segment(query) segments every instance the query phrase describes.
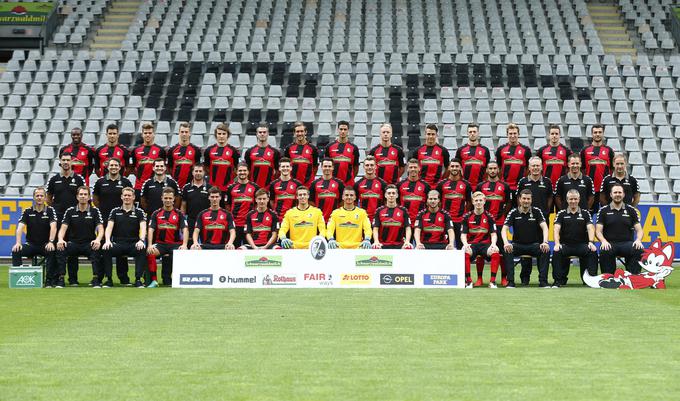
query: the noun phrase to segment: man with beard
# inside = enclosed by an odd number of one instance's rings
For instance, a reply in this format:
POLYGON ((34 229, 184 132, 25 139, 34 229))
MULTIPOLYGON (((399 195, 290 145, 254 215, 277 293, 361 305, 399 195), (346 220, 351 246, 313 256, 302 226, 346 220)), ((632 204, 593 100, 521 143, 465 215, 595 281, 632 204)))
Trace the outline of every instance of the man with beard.
POLYGON ((418 214, 426 205, 427 194, 430 192, 430 185, 420 178, 420 165, 416 159, 409 159, 407 166, 407 177, 398 184, 400 204, 408 210, 410 220, 414 222, 418 214))
POLYGON ((486 168, 490 160, 490 150, 485 146, 480 144, 479 127, 477 124, 469 124, 467 128, 468 138, 468 143, 457 150, 455 154, 455 158, 461 161, 462 174, 465 180, 469 182, 472 188, 476 188, 479 183, 483 180, 486 172, 486 168))
MULTIPOLYGON (((590 177, 593 182, 593 187, 596 192, 595 199, 599 201, 600 197, 599 191, 602 187, 602 182, 604 177, 611 173, 611 168, 613 164, 613 159, 614 153, 613 149, 604 143, 604 126, 600 124, 594 124, 591 129, 592 140, 590 145, 581 150, 580 154, 583 167, 584 174, 590 177)), ((596 211, 599 203, 593 202, 593 211, 596 211)))
POLYGON ((245 243, 245 234, 246 216, 253 207, 255 203, 255 193, 260 188, 249 180, 249 173, 247 164, 241 161, 237 168, 237 180, 227 188, 226 195, 226 205, 229 209, 234 220, 236 237, 232 244, 237 248, 245 243))
POLYGON ((81 128, 77 127, 71 130, 71 136, 72 142, 59 150, 59 156, 65 153, 72 155, 72 168, 74 172, 84 178, 86 185, 89 185, 89 181, 90 175, 95 171, 96 155, 94 149, 86 144, 82 143, 82 132, 81 128))
POLYGON ((305 186, 310 187, 318 169, 318 160, 319 156, 317 148, 307 140, 307 129, 303 122, 296 122, 294 125, 294 142, 284 150, 283 155, 287 157, 291 160, 291 164, 292 170, 291 175, 305 186))
POLYGON ((345 187, 341 180, 333 176, 333 161, 329 158, 324 158, 321 164, 322 176, 312 182, 310 190, 310 203, 321 210, 326 221, 330 218, 331 213, 340 205, 343 191, 345 187))
POLYGON ((626 270, 632 274, 638 274, 641 270, 639 263, 644 248, 642 244, 643 231, 639 219, 637 209, 623 202, 625 192, 622 184, 612 184, 610 192, 612 202, 600 209, 596 226, 596 233, 601 242, 600 249, 600 263, 601 273, 615 273, 616 257, 624 257, 626 270))
MULTIPOLYGON (((150 123, 144 123, 142 126, 142 137, 143 143, 132 150, 131 155, 131 163, 130 167, 134 172, 136 179, 134 187, 137 193, 137 197, 141 199, 141 189, 145 182, 154 176, 155 160, 161 160, 165 165, 166 157, 166 153, 165 149, 155 144, 155 139, 154 126, 150 123)), ((152 210, 146 212, 149 213, 154 211, 152 210)), ((159 198, 158 205, 161 203, 159 198)))
POLYGON ((334 167, 333 176, 342 181, 344 186, 353 186, 359 167, 359 150, 357 146, 349 142, 349 122, 345 121, 339 121, 337 130, 338 132, 338 137, 336 141, 326 147, 322 157, 332 159, 334 167))
POLYGON ((577 154, 571 154, 568 159, 569 167, 568 172, 559 179, 556 185, 554 196, 555 205, 557 210, 562 210, 567 207, 566 198, 566 194, 572 189, 579 191, 579 207, 582 209, 590 210, 594 201, 594 191, 592 179, 581 172, 581 157, 577 154))
POLYGON ((214 134, 216 139, 216 143, 206 148, 203 154, 203 162, 205 166, 209 184, 218 187, 223 193, 234 179, 235 167, 240 157, 239 151, 228 143, 231 132, 226 124, 221 123, 216 126, 214 134))
POLYGON ((95 172, 100 178, 107 174, 106 168, 107 162, 110 158, 117 158, 121 164, 121 174, 128 176, 127 168, 131 154, 127 148, 119 143, 119 131, 117 125, 113 124, 110 124, 106 127, 107 143, 101 146, 96 149, 95 172))
POLYGON ((553 185, 553 191, 555 187, 560 177, 567 173, 568 167, 568 159, 572 152, 570 149, 560 143, 561 137, 561 131, 559 125, 551 124, 549 128, 548 144, 547 144, 537 150, 536 155, 542 160, 543 166, 543 176, 548 177, 553 185))
POLYGON ((367 156, 364 162, 364 167, 365 173, 364 177, 357 181, 354 186, 358 199, 358 205, 367 212, 369 219, 373 219, 375 211, 383 202, 384 190, 387 184, 380 178, 376 176, 376 159, 372 156, 367 156))
POLYGON ((421 178, 432 187, 436 186, 446 171, 450 158, 448 150, 437 143, 438 135, 438 129, 436 125, 432 124, 427 124, 425 134, 425 144, 412 151, 410 157, 417 159, 421 167, 421 178))
POLYGON ((428 194, 427 203, 427 207, 420 212, 414 224, 414 237, 417 249, 442 249, 451 250, 455 249, 454 243, 455 237, 453 225, 448 213, 440 208, 440 197, 439 192, 435 190, 431 190, 428 194))
POLYGON ((443 200, 443 209, 447 211, 452 221, 456 238, 456 248, 461 250, 462 244, 460 240, 461 226, 464 213, 472 208, 472 189, 469 183, 462 178, 460 160, 454 159, 449 163, 448 170, 448 176, 437 184, 437 191, 442 194, 443 200))

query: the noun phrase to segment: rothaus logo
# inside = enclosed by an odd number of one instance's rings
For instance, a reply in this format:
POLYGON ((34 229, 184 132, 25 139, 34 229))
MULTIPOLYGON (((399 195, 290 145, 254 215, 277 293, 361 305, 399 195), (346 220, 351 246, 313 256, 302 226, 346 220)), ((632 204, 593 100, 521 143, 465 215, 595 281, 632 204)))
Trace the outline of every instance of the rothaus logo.
POLYGON ((180 285, 208 285, 208 286, 213 284, 213 274, 180 274, 180 285))

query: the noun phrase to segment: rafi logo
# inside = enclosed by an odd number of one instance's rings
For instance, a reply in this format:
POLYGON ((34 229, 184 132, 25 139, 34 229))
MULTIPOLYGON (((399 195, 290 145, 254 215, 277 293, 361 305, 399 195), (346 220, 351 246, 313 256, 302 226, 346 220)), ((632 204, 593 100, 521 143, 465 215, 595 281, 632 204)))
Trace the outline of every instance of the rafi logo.
POLYGON ((279 285, 288 286, 292 286, 297 284, 297 277, 294 275, 271 275, 267 274, 262 281, 262 286, 281 286, 279 285))
POLYGON ((312 256, 314 259, 319 260, 323 259, 325 256, 328 248, 328 244, 325 238, 321 236, 315 236, 310 242, 309 248, 312 256))
POLYGON ((371 275, 367 273, 355 273, 353 274, 345 273, 341 275, 341 285, 369 285, 371 282, 371 275))
POLYGON ((355 267, 393 267, 393 256, 389 255, 384 255, 382 256, 355 256, 355 267))
POLYGON ((380 281, 381 285, 414 285, 414 274, 380 274, 380 281))
POLYGON ((282 256, 245 256, 245 267, 247 268, 260 267, 258 268, 265 267, 282 267, 282 256))
POLYGON ((36 282, 35 281, 35 277, 36 276, 27 274, 28 275, 23 275, 18 278, 16 282, 16 286, 35 286, 36 282))
POLYGON ((423 284, 431 286, 457 286, 457 275, 453 274, 424 274, 423 279, 423 284))
POLYGON ((213 274, 180 274, 180 285, 213 285, 213 274))

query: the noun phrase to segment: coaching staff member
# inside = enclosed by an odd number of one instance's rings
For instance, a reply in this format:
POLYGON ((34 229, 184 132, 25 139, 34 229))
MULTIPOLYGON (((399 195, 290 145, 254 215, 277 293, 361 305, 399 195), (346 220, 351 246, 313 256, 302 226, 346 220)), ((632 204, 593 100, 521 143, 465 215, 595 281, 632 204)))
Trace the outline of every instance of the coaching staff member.
MULTIPOLYGON (((548 279, 549 259, 548 226, 540 209, 532 206, 532 194, 530 190, 526 189, 519 192, 518 207, 512 210, 508 215, 502 229, 502 237, 504 245, 504 260, 508 276, 507 288, 514 288, 514 256, 529 255, 537 258, 539 274, 539 287, 549 288, 548 279), (509 242, 508 235, 510 228, 513 228, 513 243, 509 242)), ((522 277, 522 285, 529 285, 529 277, 522 277)))
MULTIPOLYGON (((98 279, 101 283, 104 273, 111 282, 112 261, 110 257, 131 256, 135 258, 135 287, 143 287, 141 279, 145 272, 145 265, 146 257, 145 252, 146 224, 147 218, 143 210, 134 206, 135 193, 134 189, 128 187, 123 189, 121 196, 123 202, 122 206, 114 209, 110 213, 105 233, 105 242, 102 248, 103 266, 103 272, 100 271, 98 279)), ((117 271, 121 284, 130 285, 127 269, 117 271)))
MULTIPOLYGON (((101 283, 97 279, 100 268, 100 247, 104 232, 102 216, 98 208, 90 206, 90 189, 86 186, 80 186, 77 191, 77 205, 66 210, 58 233, 57 252, 57 259, 59 275, 63 277, 66 269, 66 261, 67 257, 85 256, 91 261, 94 278, 92 282, 93 287, 100 287, 101 283)), ((77 277, 77 271, 69 271, 69 277, 77 277)), ((77 285, 77 282, 72 282, 72 285, 77 285)))
POLYGON ((572 189, 567 192, 567 208, 558 212, 554 226, 554 250, 552 262, 553 268, 554 287, 566 286, 570 265, 569 256, 579 256, 581 278, 586 268, 592 276, 597 275, 597 259, 596 248, 594 244, 595 231, 589 211, 580 207, 580 195, 578 190, 572 189))
POLYGON ((33 205, 23 211, 17 225, 15 245, 12 248, 12 266, 17 267, 22 265, 22 257, 32 257, 36 255, 41 255, 46 257, 46 269, 45 288, 56 286, 60 288, 64 286, 63 277, 57 277, 57 271, 54 258, 54 253, 55 249, 54 244, 57 233, 57 218, 55 210, 51 207, 46 205, 46 191, 44 187, 37 187, 33 192, 33 205), (26 228, 26 243, 21 243, 22 235, 26 228))
POLYGON ((638 274, 642 270, 639 264, 643 251, 642 241, 643 233, 638 214, 635 208, 623 202, 624 194, 624 187, 620 184, 612 184, 610 195, 613 201, 599 210, 596 227, 596 233, 601 242, 600 251, 600 267, 602 273, 615 273, 616 257, 624 257, 626 268, 631 274, 638 274), (631 242, 633 230, 635 234, 635 240, 631 242))
POLYGON ((202 211, 210 207, 209 195, 208 192, 210 187, 205 179, 204 168, 203 164, 197 164, 192 167, 192 180, 185 185, 182 189, 182 195, 181 210, 185 215, 187 219, 187 225, 190 233, 193 233, 194 228, 197 215, 202 211))

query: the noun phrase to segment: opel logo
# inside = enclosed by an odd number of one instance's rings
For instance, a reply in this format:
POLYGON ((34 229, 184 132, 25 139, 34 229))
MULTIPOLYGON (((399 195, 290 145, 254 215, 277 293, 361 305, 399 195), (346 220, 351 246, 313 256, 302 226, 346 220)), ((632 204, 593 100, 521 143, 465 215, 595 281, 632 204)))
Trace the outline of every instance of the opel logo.
POLYGON ((393 279, 392 279, 391 275, 384 275, 383 278, 383 282, 386 284, 388 284, 392 283, 393 279))

